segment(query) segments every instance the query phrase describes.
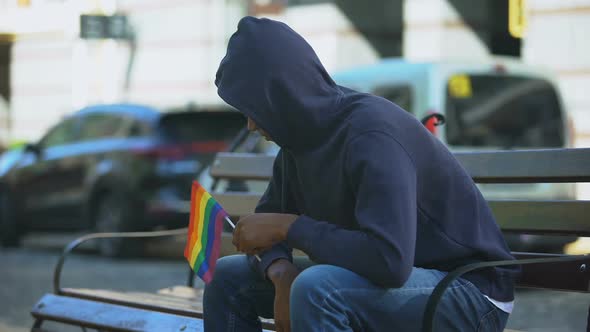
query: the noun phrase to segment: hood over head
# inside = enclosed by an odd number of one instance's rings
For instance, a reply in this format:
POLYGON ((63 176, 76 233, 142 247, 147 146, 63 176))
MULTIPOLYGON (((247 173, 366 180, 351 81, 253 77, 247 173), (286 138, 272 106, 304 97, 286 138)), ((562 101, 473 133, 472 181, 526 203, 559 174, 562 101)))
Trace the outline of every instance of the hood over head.
POLYGON ((320 143, 329 132, 338 112, 338 106, 343 94, 339 86, 330 77, 312 48, 302 37, 285 24, 268 19, 245 17, 239 22, 237 31, 230 38, 226 53, 217 72, 215 82, 220 97, 239 111, 253 120, 261 128, 281 147, 293 150, 302 150, 320 143))

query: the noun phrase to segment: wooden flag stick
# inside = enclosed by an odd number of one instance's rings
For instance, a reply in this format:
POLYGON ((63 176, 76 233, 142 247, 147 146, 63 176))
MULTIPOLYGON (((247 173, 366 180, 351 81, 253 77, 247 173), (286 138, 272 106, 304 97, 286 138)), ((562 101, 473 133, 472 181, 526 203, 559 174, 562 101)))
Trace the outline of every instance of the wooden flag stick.
MULTIPOLYGON (((232 228, 235 229, 235 224, 231 221, 232 220, 228 218, 230 217, 225 216, 225 220, 229 223, 232 228)), ((255 255, 255 256, 260 263, 261 261, 261 257, 260 259, 259 255, 255 255)))

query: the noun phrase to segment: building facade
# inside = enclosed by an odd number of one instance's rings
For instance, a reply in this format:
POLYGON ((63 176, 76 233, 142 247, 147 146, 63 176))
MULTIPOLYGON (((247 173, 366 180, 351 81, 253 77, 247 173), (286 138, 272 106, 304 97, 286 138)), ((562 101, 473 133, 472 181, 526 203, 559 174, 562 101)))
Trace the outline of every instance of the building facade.
POLYGON ((14 140, 34 141, 62 117, 83 106, 96 103, 135 102, 152 105, 163 109, 191 104, 198 106, 220 104, 213 82, 216 68, 225 51, 227 41, 241 17, 249 14, 269 17, 287 22, 310 42, 330 72, 378 61, 381 57, 402 56, 416 61, 455 58, 478 58, 496 54, 518 55, 525 62, 546 67, 557 74, 563 95, 574 120, 577 146, 590 146, 590 95, 584 91, 590 84, 590 44, 583 36, 590 27, 590 0, 528 0, 526 10, 530 22, 523 40, 514 40, 506 36, 506 10, 508 1, 478 0, 479 6, 468 0, 374 0, 368 1, 316 0, 0 0, 0 137, 4 144, 14 140), (110 16, 125 15, 130 35, 121 39, 86 39, 80 37, 80 15, 99 15, 110 16))

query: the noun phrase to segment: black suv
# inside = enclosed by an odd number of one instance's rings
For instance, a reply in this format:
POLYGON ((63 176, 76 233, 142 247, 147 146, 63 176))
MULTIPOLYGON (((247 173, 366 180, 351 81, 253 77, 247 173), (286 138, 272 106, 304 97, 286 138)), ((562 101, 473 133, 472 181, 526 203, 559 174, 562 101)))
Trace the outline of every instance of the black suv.
MULTIPOLYGON (((26 145, 17 157, 11 152, 12 161, 0 174, 0 241, 5 245, 18 245, 19 239, 25 232, 33 230, 62 230, 131 231, 152 229, 156 227, 170 228, 183 227, 188 223, 191 181, 203 174, 213 160, 215 153, 226 150, 230 143, 246 126, 245 118, 236 111, 160 112, 147 106, 127 104, 89 106, 64 119, 45 134, 38 143, 26 145)), ((104 240, 98 244, 101 254, 112 256, 128 254, 137 251, 138 244, 131 241, 104 240)))

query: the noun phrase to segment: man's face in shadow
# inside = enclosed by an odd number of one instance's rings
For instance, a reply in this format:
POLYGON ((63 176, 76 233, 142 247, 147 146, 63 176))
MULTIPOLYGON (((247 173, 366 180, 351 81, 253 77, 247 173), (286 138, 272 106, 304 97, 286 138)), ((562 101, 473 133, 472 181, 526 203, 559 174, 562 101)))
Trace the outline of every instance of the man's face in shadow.
POLYGON ((272 140, 268 133, 256 125, 256 124, 249 116, 247 119, 247 126, 248 130, 252 132, 256 131, 262 135, 267 141, 271 141, 272 143, 272 140))

